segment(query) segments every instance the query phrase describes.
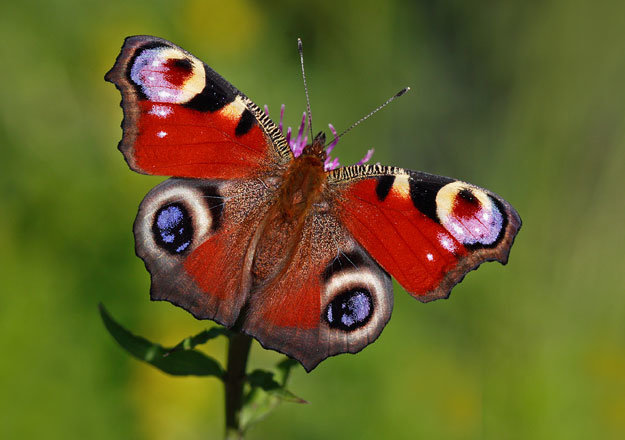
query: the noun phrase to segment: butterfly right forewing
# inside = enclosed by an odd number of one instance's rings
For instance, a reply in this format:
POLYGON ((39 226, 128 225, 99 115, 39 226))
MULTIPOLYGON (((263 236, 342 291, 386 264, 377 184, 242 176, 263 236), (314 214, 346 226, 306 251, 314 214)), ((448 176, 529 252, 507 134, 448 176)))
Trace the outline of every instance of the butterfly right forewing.
POLYGON ((404 288, 416 298, 424 302, 448 297, 452 287, 463 279, 466 274, 484 262, 495 260, 505 264, 514 239, 521 225, 520 218, 512 206, 499 196, 489 191, 455 179, 380 165, 343 167, 330 173, 329 183, 340 195, 337 199, 342 222, 358 241, 384 269, 393 275, 404 288))

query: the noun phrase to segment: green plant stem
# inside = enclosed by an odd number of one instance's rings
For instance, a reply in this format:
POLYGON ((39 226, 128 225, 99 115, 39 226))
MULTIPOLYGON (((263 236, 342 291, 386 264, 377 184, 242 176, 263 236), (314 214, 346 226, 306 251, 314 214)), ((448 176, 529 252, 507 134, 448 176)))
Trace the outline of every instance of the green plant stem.
POLYGON ((232 333, 229 338, 227 361, 227 370, 224 378, 225 388, 225 415, 226 429, 225 438, 228 440, 238 440, 243 439, 244 433, 241 429, 240 424, 240 413, 243 403, 243 391, 244 387, 247 361, 252 340, 251 337, 241 333, 232 333))

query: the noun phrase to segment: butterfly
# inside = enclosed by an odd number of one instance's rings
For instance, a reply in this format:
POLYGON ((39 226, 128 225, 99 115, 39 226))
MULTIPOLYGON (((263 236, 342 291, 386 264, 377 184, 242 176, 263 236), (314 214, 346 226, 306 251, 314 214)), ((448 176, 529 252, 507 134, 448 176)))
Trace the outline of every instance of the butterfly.
POLYGON ((113 68, 104 77, 122 92, 123 136, 118 146, 131 169, 139 173, 172 177, 152 189, 141 202, 134 225, 136 251, 151 275, 151 299, 169 301, 201 319, 209 319, 253 336, 266 348, 277 350, 299 361, 308 372, 329 356, 347 352, 356 353, 377 339, 390 317, 393 305, 392 276, 414 297, 423 302, 448 297, 453 286, 483 262, 495 260, 506 265, 511 246, 522 222, 512 206, 492 192, 458 180, 390 166, 362 164, 328 169, 324 133, 320 133, 295 156, 282 130, 257 105, 199 59, 169 41, 149 36, 127 37, 113 68))

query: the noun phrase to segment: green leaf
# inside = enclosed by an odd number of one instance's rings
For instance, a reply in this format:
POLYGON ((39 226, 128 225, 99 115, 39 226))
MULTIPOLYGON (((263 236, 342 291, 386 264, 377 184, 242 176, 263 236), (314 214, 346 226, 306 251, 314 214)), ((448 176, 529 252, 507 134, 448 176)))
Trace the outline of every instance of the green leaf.
POLYGON ((284 388, 290 376, 291 370, 293 367, 299 365, 297 361, 291 358, 287 357, 281 361, 276 365, 277 371, 275 378, 284 388))
POLYGON ((201 352, 190 349, 173 351, 139 336, 134 335, 115 321, 101 303, 99 308, 102 319, 106 328, 120 346, 133 356, 156 367, 162 371, 171 375, 182 376, 186 375, 223 377, 224 373, 223 369, 217 361, 201 352))
POLYGON ((261 389, 271 395, 273 395, 285 401, 296 403, 309 403, 286 389, 274 379, 274 373, 263 370, 256 370, 247 375, 247 381, 253 388, 256 387, 261 389))
POLYGON ((188 337, 182 341, 165 354, 166 357, 177 351, 182 350, 190 350, 194 348, 198 345, 203 344, 219 336, 228 336, 231 332, 227 329, 223 327, 212 327, 212 328, 205 330, 198 334, 194 336, 188 337))
POLYGON ((240 424, 243 431, 247 430, 251 426, 267 417, 280 403, 281 399, 275 395, 271 395, 259 388, 255 387, 250 390, 245 399, 245 402, 240 413, 240 424))
POLYGON ((264 419, 269 414, 283 401, 298 403, 308 403, 285 388, 291 368, 298 363, 288 358, 278 363, 276 373, 263 370, 256 370, 246 376, 246 380, 251 388, 247 394, 245 400, 240 416, 241 427, 246 430, 254 424, 264 419))

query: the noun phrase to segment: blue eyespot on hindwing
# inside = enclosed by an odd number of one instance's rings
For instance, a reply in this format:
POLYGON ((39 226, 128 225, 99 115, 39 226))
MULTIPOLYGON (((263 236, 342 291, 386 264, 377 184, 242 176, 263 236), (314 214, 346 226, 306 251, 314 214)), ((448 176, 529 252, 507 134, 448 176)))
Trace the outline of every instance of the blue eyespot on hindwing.
POLYGON ((368 290, 361 288, 354 288, 337 295, 328 305, 325 312, 325 317, 330 327, 348 331, 356 329, 365 325, 370 319, 373 313, 373 303, 371 295, 368 290))
POLYGON ((186 208, 180 203, 171 203, 163 206, 156 213, 152 227, 152 231, 155 243, 160 247, 172 254, 180 254, 190 247, 193 237, 193 222, 186 208))

